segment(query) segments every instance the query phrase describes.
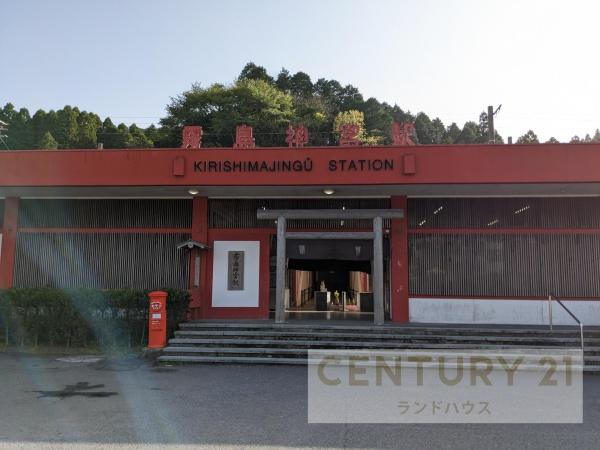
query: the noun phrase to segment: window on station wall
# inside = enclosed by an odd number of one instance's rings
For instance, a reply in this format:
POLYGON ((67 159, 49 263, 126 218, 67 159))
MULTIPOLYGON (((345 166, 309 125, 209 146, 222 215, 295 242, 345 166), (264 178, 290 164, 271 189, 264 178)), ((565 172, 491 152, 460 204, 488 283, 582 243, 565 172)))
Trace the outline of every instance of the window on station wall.
POLYGON ((600 198, 488 198, 434 199, 409 199, 408 206, 410 228, 417 229, 477 228, 482 229, 507 228, 598 228, 600 224, 600 198))
POLYGON ((552 294, 563 297, 600 298, 600 235, 586 235, 496 234, 414 234, 409 237, 410 295, 506 297, 542 297, 552 294))

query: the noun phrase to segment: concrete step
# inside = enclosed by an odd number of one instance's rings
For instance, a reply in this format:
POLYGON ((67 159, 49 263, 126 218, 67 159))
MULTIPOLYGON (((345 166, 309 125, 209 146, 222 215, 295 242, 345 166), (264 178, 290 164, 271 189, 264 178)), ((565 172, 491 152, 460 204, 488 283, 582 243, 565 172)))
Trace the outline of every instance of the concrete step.
MULTIPOLYGON (((157 361, 164 363, 306 364, 309 349, 386 350, 418 349, 445 350, 498 350, 510 352, 528 349, 536 350, 564 348, 580 348, 579 330, 572 327, 558 327, 551 331, 543 327, 518 327, 404 326, 386 325, 379 327, 368 325, 318 323, 296 324, 276 324, 272 322, 221 322, 202 321, 183 323, 157 361)), ((590 371, 600 371, 600 329, 588 329, 585 334, 586 351, 585 360, 590 371)))
POLYGON ((233 356, 229 357, 199 356, 167 356, 165 355, 160 357, 156 360, 162 363, 190 363, 199 364, 203 363, 208 364, 213 364, 217 363, 224 364, 273 364, 296 365, 306 365, 306 359, 290 358, 279 358, 257 357, 245 357, 233 356))
MULTIPOLYGON (((494 336, 455 336, 433 335, 425 336, 403 335, 362 334, 344 333, 321 333, 311 334, 291 332, 276 332, 272 331, 258 332, 248 332, 228 331, 218 332, 176 331, 174 339, 187 339, 238 340, 244 338, 249 341, 268 339, 290 342, 296 340, 304 341, 309 340, 315 342, 323 341, 368 342, 394 342, 399 344, 408 343, 430 342, 441 343, 505 343, 527 345, 580 346, 580 339, 576 337, 546 337, 542 336, 536 337, 494 336)), ((589 346, 600 346, 600 339, 590 339, 585 339, 585 344, 589 346)))
MULTIPOLYGON (((162 355, 156 361, 165 364, 171 363, 180 364, 269 364, 292 365, 307 365, 306 358, 271 357, 257 356, 214 356, 204 355, 200 356, 192 355, 162 355)), ((584 373, 591 373, 600 374, 600 366, 591 366, 586 364, 584 368, 584 373)))
MULTIPOLYGON (((549 345, 525 345, 506 343, 501 344, 489 343, 484 344, 478 343, 439 343, 425 342, 413 343, 382 341, 353 341, 323 340, 319 341, 311 340, 243 339, 222 339, 176 338, 169 340, 169 346, 186 347, 200 346, 205 347, 233 347, 237 346, 246 347, 293 348, 327 348, 331 349, 342 348, 367 349, 418 349, 422 348, 433 349, 512 349, 535 348, 539 349, 550 348, 561 348, 565 346, 549 345)), ((600 347, 588 347, 586 351, 595 351, 600 353, 600 347)), ((577 344, 569 348, 578 348, 577 344)))
POLYGON ((296 357, 301 357, 306 358, 308 354, 308 349, 273 348, 247 347, 168 347, 163 350, 163 355, 189 355, 196 354, 219 355, 223 354, 238 355, 269 355, 277 357, 287 356, 296 357))
MULTIPOLYGON (((174 355, 183 356, 204 354, 205 355, 222 356, 226 355, 233 356, 248 356, 263 355, 267 357, 285 357, 306 358, 308 354, 309 349, 303 348, 280 348, 258 347, 179 347, 174 346, 163 349, 163 355, 174 355)), ((600 364, 600 357, 586 355, 584 359, 587 365, 596 365, 600 364)), ((509 352, 511 350, 522 350, 524 349, 505 349, 509 352)))
MULTIPOLYGON (((258 323, 196 322, 192 321, 180 324, 180 330, 217 331, 224 331, 233 329, 241 331, 269 330, 280 331, 314 332, 325 331, 331 333, 343 332, 352 333, 367 333, 376 332, 380 334, 400 334, 421 335, 425 334, 464 335, 539 335, 552 335, 559 336, 566 335, 579 336, 579 329, 575 327, 556 326, 552 332, 546 327, 528 327, 518 328, 514 327, 458 326, 406 326, 386 325, 378 327, 369 325, 333 325, 325 324, 321 325, 315 324, 296 324, 292 323, 278 324, 272 322, 258 323)), ((600 327, 588 327, 585 331, 585 337, 600 337, 600 327)))

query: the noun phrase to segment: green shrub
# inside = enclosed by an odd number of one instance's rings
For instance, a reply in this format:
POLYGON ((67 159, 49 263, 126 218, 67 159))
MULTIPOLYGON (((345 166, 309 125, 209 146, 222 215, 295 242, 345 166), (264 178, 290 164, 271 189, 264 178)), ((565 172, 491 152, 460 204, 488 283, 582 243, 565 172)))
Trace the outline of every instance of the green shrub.
MULTIPOLYGON (((0 290, 0 330, 4 333, 0 337, 6 345, 42 345, 67 346, 131 347, 144 346, 147 342, 148 310, 148 290, 55 289, 51 288, 13 288, 0 290)), ((186 318, 189 299, 189 291, 165 289, 168 294, 167 303, 168 335, 171 336, 177 324, 186 318)))

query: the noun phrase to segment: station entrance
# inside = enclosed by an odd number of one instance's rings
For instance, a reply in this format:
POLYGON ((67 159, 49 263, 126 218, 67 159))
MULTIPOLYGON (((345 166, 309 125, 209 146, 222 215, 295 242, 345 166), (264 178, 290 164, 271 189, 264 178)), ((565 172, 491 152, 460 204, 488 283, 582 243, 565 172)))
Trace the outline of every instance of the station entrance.
MULTIPOLYGON (((275 321, 282 324, 286 319, 286 306, 289 302, 289 290, 287 281, 289 270, 288 262, 295 259, 308 260, 333 260, 370 261, 372 282, 373 310, 373 324, 383 325, 386 315, 385 270, 383 240, 383 219, 403 218, 404 211, 400 209, 371 210, 367 209, 350 210, 275 210, 258 209, 256 218, 276 220, 277 225, 275 266, 275 321), (287 223, 288 219, 320 219, 340 220, 357 219, 371 219, 373 224, 372 232, 331 232, 323 231, 309 232, 287 231, 287 223)), ((320 284, 318 293, 330 295, 325 285, 322 290, 320 284)), ((319 303, 319 295, 315 295, 315 304, 319 303)), ((387 308, 389 311, 389 296, 388 294, 387 308)))
MULTIPOLYGON (((288 239, 286 243, 286 265, 284 307, 286 320, 348 320, 373 322, 374 306, 373 283, 372 273, 373 245, 372 240, 332 239, 308 240, 288 239)), ((389 239, 383 239, 384 314, 389 320, 389 239)), ((271 289, 270 308, 273 313, 276 307, 276 294, 275 278, 277 254, 276 238, 274 235, 271 244, 271 289)))
POLYGON ((287 266, 285 306, 288 318, 359 318, 373 320, 373 296, 371 275, 372 271, 373 245, 371 240, 333 239, 308 240, 290 239, 286 241, 287 266))

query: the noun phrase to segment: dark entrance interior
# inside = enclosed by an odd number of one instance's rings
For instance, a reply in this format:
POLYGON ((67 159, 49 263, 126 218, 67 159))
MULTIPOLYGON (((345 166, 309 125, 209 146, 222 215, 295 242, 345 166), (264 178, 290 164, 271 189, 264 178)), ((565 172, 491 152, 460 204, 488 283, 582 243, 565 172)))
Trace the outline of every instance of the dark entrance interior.
MULTIPOLYGON (((293 319, 352 319, 373 321, 373 299, 371 273, 372 269, 373 247, 371 240, 332 239, 308 240, 290 239, 286 242, 287 262, 285 306, 287 317, 293 319)), ((272 267, 271 280, 272 294, 272 308, 274 308, 274 283, 275 267, 272 267)), ((271 250, 272 266, 276 263, 276 248, 274 241, 271 250)))

